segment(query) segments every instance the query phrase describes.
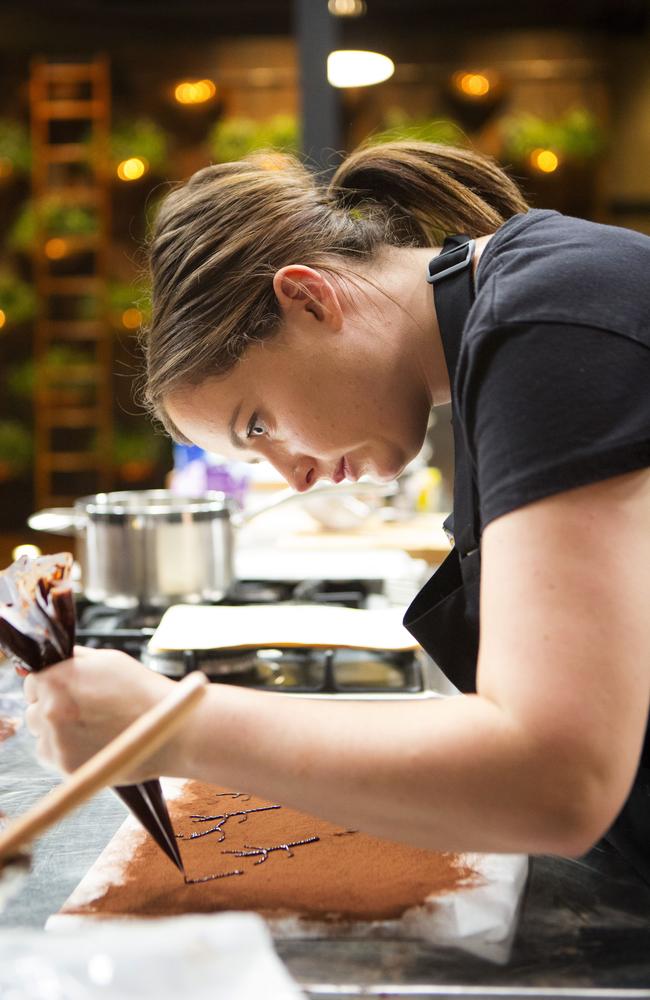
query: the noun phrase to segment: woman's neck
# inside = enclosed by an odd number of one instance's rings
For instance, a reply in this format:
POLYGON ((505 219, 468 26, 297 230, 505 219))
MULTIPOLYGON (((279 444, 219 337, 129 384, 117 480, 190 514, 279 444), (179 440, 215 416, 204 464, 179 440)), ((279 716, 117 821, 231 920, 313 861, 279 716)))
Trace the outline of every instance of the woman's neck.
MULTIPOLYGON (((411 248, 389 248, 379 263, 379 274, 375 273, 374 277, 379 280, 384 291, 399 303, 403 320, 400 326, 401 334, 400 343, 411 355, 414 368, 414 377, 423 379, 432 406, 449 403, 451 395, 450 383, 431 286, 426 280, 429 261, 441 252, 441 247, 411 248)), ((477 238, 473 262, 474 274, 481 255, 492 235, 477 238)))

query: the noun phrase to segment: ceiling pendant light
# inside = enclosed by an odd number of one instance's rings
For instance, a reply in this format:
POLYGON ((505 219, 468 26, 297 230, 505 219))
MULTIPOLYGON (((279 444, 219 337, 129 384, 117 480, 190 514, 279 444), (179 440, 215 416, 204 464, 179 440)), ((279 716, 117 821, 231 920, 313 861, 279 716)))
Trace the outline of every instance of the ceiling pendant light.
POLYGON ((366 13, 366 4, 365 0, 328 0, 328 11, 334 16, 352 18, 360 17, 366 13))
POLYGON ((393 61, 383 54, 362 50, 336 50, 329 54, 327 60, 327 75, 329 83, 333 86, 339 88, 348 88, 375 85, 388 79, 393 75, 395 68, 393 61))

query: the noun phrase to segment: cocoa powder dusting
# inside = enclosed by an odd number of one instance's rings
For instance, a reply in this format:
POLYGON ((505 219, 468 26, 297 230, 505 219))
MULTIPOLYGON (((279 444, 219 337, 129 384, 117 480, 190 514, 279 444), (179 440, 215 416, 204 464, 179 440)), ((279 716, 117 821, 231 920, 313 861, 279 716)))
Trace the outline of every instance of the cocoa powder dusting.
POLYGON ((251 795, 245 808, 260 811, 249 815, 243 826, 234 819, 213 835, 185 840, 203 825, 191 816, 212 816, 225 809, 224 789, 195 781, 187 783, 182 796, 168 803, 186 870, 186 881, 148 836, 127 862, 122 883, 112 885, 101 897, 82 907, 62 908, 64 913, 115 915, 160 916, 233 910, 251 910, 275 916, 290 915, 322 920, 381 920, 398 918, 405 910, 423 903, 426 897, 471 885, 479 877, 454 854, 426 851, 341 828, 288 808, 266 809, 270 804, 251 795), (227 877, 235 868, 242 871, 241 877, 227 877))

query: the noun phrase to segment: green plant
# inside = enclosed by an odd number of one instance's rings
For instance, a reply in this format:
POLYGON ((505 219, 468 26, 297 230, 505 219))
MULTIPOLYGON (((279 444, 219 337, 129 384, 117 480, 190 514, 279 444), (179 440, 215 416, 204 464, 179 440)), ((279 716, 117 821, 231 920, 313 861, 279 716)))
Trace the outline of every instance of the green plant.
POLYGON ((4 315, 3 327, 28 322, 34 317, 36 310, 36 298, 32 287, 8 270, 1 270, 0 275, 0 309, 4 315))
POLYGON ((381 130, 372 134, 368 141, 373 145, 391 141, 412 140, 431 142, 445 145, 462 146, 468 145, 468 140, 459 125, 450 119, 412 119, 401 108, 391 108, 386 112, 381 130))
POLYGON ((111 135, 111 157, 115 166, 127 159, 134 157, 139 157, 145 160, 153 173, 164 174, 167 168, 168 160, 168 143, 165 131, 153 121, 148 119, 138 119, 130 121, 123 121, 114 126, 111 135))
MULTIPOLYGON (((97 232, 97 217, 94 210, 86 206, 63 202, 53 196, 43 202, 43 223, 46 236, 88 235, 97 232)), ((30 199, 24 203, 22 208, 15 220, 8 239, 8 246, 15 251, 28 251, 33 247, 36 237, 36 214, 34 202, 30 199)))
POLYGON ((217 162, 229 162, 237 160, 253 152, 261 150, 273 150, 288 153, 297 153, 300 145, 298 122, 294 115, 278 114, 264 121, 257 121, 243 117, 224 118, 215 125, 209 136, 209 143, 211 154, 217 162))
POLYGON ((147 283, 140 281, 128 283, 114 281, 109 284, 108 297, 110 311, 120 317, 126 310, 137 309, 142 315, 144 322, 148 322, 151 314, 151 290, 147 283))
POLYGON ((549 149, 569 160, 584 161, 592 159, 604 149, 604 133, 595 116, 587 109, 575 107, 558 119, 547 120, 535 115, 525 112, 510 116, 504 119, 501 126, 503 141, 503 157, 516 162, 525 161, 535 149, 549 149))
POLYGON ((261 124, 258 133, 259 148, 276 150, 287 153, 297 154, 300 148, 300 138, 298 121, 295 116, 288 114, 278 114, 261 124))
POLYGON ((33 441, 31 433, 23 424, 15 420, 0 420, 0 462, 6 464, 15 472, 20 472, 27 468, 31 460, 33 451, 33 441))
MULTIPOLYGON (((51 347, 42 363, 43 370, 48 374, 48 387, 56 389, 81 389, 93 384, 93 377, 79 368, 91 363, 88 354, 78 349, 64 345, 51 347)), ((36 382, 37 366, 33 359, 29 358, 9 369, 6 378, 7 387, 16 398, 30 398, 34 393, 36 382)))
POLYGON ((0 161, 7 161, 9 165, 9 173, 24 174, 29 172, 31 163, 31 149, 27 130, 22 123, 9 119, 0 119, 0 161))

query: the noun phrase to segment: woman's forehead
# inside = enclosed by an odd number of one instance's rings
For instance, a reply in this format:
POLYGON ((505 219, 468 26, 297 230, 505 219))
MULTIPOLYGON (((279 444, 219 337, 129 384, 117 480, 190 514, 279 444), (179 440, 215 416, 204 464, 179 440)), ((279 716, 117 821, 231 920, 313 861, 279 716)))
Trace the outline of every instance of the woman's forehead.
POLYGON ((209 450, 216 450, 213 441, 223 439, 224 447, 229 439, 229 426, 233 413, 241 401, 238 397, 237 388, 229 384, 226 378, 208 379, 195 386, 185 386, 169 394, 165 400, 165 408, 171 419, 181 432, 191 440, 206 448, 204 441, 210 440, 209 450))

